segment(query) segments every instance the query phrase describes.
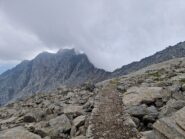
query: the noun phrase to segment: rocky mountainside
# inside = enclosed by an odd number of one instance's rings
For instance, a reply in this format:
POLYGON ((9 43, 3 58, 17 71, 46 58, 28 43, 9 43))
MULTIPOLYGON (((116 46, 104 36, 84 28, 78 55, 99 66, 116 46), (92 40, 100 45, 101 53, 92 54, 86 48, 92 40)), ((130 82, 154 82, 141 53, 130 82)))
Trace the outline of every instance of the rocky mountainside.
POLYGON ((132 63, 121 68, 111 73, 97 68, 92 65, 85 54, 77 54, 74 49, 70 49, 62 50, 55 54, 45 52, 40 54, 34 59, 30 61, 24 61, 11 70, 8 71, 0 75, 0 103, 1 105, 6 103, 10 100, 15 100, 22 97, 29 96, 39 92, 48 92, 62 85, 73 86, 77 86, 89 81, 90 82, 97 82, 102 81, 106 79, 117 77, 128 74, 153 64, 159 63, 165 61, 176 58, 185 57, 185 41, 174 46, 171 46, 149 57, 142 59, 141 61, 132 63))
POLYGON ((45 52, 40 54, 34 59, 30 61, 24 61, 18 65, 14 68, 4 73, 0 77, 0 103, 3 104, 10 100, 32 95, 38 92, 47 92, 58 87, 62 85, 73 86, 77 86, 89 81, 94 82, 102 81, 108 77, 110 73, 106 72, 103 70, 95 68, 89 61, 85 54, 77 54, 74 49, 65 49, 59 51, 55 54, 45 52))
POLYGON ((128 73, 134 72, 145 67, 149 66, 153 64, 155 64, 166 61, 171 59, 185 57, 185 42, 181 42, 174 46, 170 46, 163 50, 159 52, 158 52, 153 55, 143 59, 140 61, 131 63, 131 64, 126 65, 121 68, 114 71, 112 75, 113 77, 123 75, 130 74, 128 73))
POLYGON ((185 58, 180 58, 153 65, 131 74, 108 80, 99 83, 94 86, 90 84, 73 89, 61 88, 50 94, 37 94, 29 98, 12 103, 0 108, 0 138, 5 139, 19 138, 22 139, 72 139, 114 139, 185 139, 185 58))
POLYGON ((117 85, 117 89, 122 93, 122 100, 125 107, 125 111, 129 114, 137 129, 141 133, 143 137, 142 139, 175 139, 173 138, 181 139, 185 139, 185 116, 184 118, 185 110, 185 58, 179 58, 181 59, 176 59, 165 62, 148 67, 127 76, 125 76, 115 80, 117 85))

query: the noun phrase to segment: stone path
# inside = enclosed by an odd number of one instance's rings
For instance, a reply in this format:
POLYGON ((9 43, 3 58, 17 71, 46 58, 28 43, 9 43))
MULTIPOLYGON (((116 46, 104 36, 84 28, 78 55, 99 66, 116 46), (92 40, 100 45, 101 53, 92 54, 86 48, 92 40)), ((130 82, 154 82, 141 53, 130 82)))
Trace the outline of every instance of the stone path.
POLYGON ((127 119, 128 115, 125 114, 123 104, 118 92, 116 91, 111 91, 113 90, 117 90, 112 86, 107 86, 100 92, 96 98, 95 103, 95 107, 93 111, 91 116, 89 129, 88 134, 88 138, 93 139, 135 139, 139 138, 137 134, 137 132, 134 128, 129 126, 128 122, 125 122, 129 119, 127 119))

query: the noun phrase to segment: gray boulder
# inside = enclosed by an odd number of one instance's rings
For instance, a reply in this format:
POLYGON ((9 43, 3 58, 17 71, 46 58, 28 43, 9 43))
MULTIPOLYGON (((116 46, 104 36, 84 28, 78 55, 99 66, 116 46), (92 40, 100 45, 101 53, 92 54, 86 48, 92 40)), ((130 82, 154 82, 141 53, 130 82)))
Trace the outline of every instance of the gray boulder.
POLYGON ((161 98, 169 97, 172 94, 166 90, 165 90, 161 87, 138 87, 134 86, 136 87, 132 87, 127 90, 128 91, 123 94, 123 102, 125 106, 128 106, 139 105, 144 102, 151 103, 155 102, 156 99, 161 98))
POLYGON ((147 106, 145 104, 141 104, 143 105, 129 107, 126 111, 126 112, 132 116, 137 117, 142 117, 147 114, 147 106))
POLYGON ((27 114, 23 117, 23 121, 27 123, 37 122, 35 121, 37 121, 35 116, 33 115, 35 114, 30 113, 28 114, 27 114))
POLYGON ((71 124, 69 120, 65 114, 62 115, 50 120, 49 123, 49 124, 52 129, 53 130, 58 132, 58 134, 61 133, 65 133, 69 132, 71 128, 71 124))
POLYGON ((171 116, 171 115, 179 110, 185 106, 185 101, 181 100, 170 99, 165 106, 162 107, 159 115, 160 118, 167 116, 171 116))
POLYGON ((0 132, 0 139, 41 139, 41 137, 26 130, 25 128, 21 127, 17 127, 3 131, 0 132))
POLYGON ((159 139, 164 139, 162 138, 169 139, 184 139, 185 137, 185 107, 183 108, 175 113, 175 114, 170 117, 166 117, 158 120, 153 126, 156 138, 159 139))
POLYGON ((64 114, 66 114, 71 120, 81 115, 83 115, 84 111, 83 112, 83 107, 81 106, 72 105, 68 105, 64 107, 64 114))
POLYGON ((79 127, 85 124, 85 121, 86 117, 84 116, 80 116, 76 118, 73 120, 73 125, 78 128, 79 127))

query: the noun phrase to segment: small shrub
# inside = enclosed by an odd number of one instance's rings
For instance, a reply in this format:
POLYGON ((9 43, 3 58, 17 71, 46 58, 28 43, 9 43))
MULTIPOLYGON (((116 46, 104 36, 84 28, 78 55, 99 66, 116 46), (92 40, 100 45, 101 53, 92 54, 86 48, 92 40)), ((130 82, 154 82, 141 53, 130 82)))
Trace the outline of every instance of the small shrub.
POLYGON ((117 85, 119 81, 119 79, 114 79, 109 82, 112 84, 117 85))
POLYGON ((149 76, 151 76, 159 78, 161 77, 161 75, 158 71, 156 72, 148 73, 149 76))
POLYGON ((180 80, 181 83, 185 83, 185 78, 181 79, 180 80))

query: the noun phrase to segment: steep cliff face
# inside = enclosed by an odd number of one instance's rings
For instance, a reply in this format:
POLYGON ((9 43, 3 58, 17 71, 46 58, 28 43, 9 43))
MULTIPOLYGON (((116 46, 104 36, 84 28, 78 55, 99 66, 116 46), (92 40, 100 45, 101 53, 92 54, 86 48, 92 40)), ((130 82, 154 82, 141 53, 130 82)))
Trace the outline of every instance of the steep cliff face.
POLYGON ((113 77, 122 75, 126 75, 127 74, 138 70, 151 65, 154 64, 155 64, 166 61, 171 59, 185 57, 185 42, 181 42, 174 46, 170 46, 163 50, 158 52, 151 56, 145 58, 140 61, 131 63, 131 64, 126 65, 121 68, 114 71, 112 75, 113 77))
POLYGON ((65 50, 61 50, 54 54, 49 53, 45 52, 40 54, 34 59, 30 61, 24 61, 11 70, 4 73, 0 76, 0 103, 3 104, 12 99, 15 99, 20 97, 32 95, 38 92, 47 92, 58 87, 62 85, 71 86, 77 86, 89 81, 94 82, 102 81, 108 77, 111 74, 103 70, 95 68, 89 61, 85 54, 77 54, 74 49, 65 50))

